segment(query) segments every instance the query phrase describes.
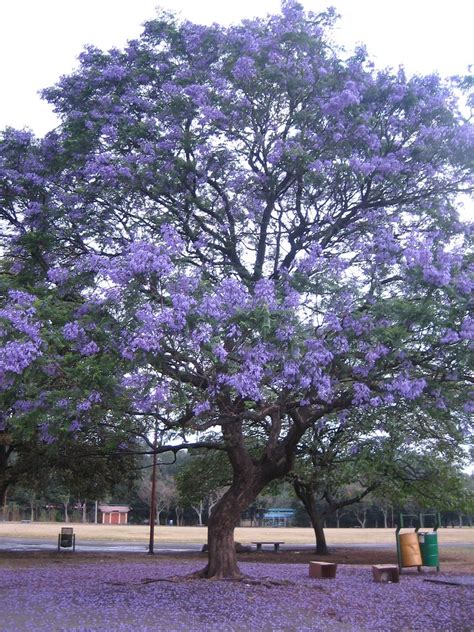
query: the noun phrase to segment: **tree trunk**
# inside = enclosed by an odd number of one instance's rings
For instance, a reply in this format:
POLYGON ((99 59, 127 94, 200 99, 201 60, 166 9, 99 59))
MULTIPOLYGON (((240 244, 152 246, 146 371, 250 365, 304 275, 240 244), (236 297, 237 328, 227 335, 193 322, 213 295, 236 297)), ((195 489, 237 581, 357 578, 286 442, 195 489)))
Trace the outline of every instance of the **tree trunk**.
POLYGON ((305 507, 311 522, 315 535, 316 547, 315 552, 319 555, 329 555, 323 524, 323 520, 317 511, 312 494, 311 495, 308 504, 305 503, 305 507))
POLYGON ((176 521, 176 525, 178 526, 182 526, 183 516, 183 511, 181 507, 177 506, 175 508, 176 521))
POLYGON ((319 515, 315 512, 314 516, 309 516, 315 533, 316 543, 316 554, 321 555, 329 555, 329 549, 328 549, 324 530, 322 521, 319 515))
POLYGON ((238 525, 241 513, 251 504, 269 481, 262 476, 263 472, 257 469, 238 475, 234 475, 234 481, 226 492, 215 505, 208 521, 208 564, 200 574, 202 577, 219 579, 224 578, 240 579, 242 575, 237 563, 234 539, 234 529, 238 525))
POLYGON ((199 526, 203 526, 202 516, 203 512, 203 503, 202 501, 197 505, 192 505, 193 510, 194 510, 198 517, 198 524, 199 526))
POLYGON ((365 508, 364 510, 355 512, 355 516, 358 523, 360 524, 361 528, 365 528, 367 517, 367 511, 365 508))
POLYGON ((69 523, 68 506, 69 503, 67 502, 63 502, 65 517, 65 523, 69 523))
POLYGON ((82 505, 82 522, 85 523, 87 522, 87 502, 85 499, 82 505))
POLYGON ((208 551, 209 559, 207 567, 203 570, 203 575, 208 578, 241 578, 241 573, 238 567, 234 541, 234 530, 238 523, 240 517, 241 509, 237 503, 234 503, 234 494, 232 494, 230 489, 218 502, 214 507, 208 523, 208 551))
POLYGON ((30 500, 30 519, 33 523, 35 519, 35 500, 30 500))
POLYGON ((8 488, 6 485, 4 489, 0 488, 0 505, 2 508, 1 517, 0 515, 0 520, 5 521, 7 521, 8 517, 8 506, 7 502, 8 492, 8 488))
POLYGON ((316 547, 315 552, 319 555, 329 555, 329 551, 327 545, 323 524, 323 521, 321 517, 318 513, 315 506, 314 507, 314 502, 312 502, 310 508, 305 506, 313 528, 315 535, 316 547))
POLYGON ((225 493, 225 488, 219 488, 210 494, 208 498, 208 516, 210 517, 211 514, 213 509, 217 503, 222 497, 225 493))
POLYGON ((8 434, 5 432, 0 432, 0 503, 1 511, 3 514, 3 520, 7 519, 6 513, 7 501, 7 490, 16 483, 15 477, 12 476, 12 472, 9 464, 14 454, 14 450, 13 445, 9 443, 8 434))
MULTIPOLYGON (((297 431, 289 434, 285 443, 278 443, 275 433, 266 449, 257 462, 250 454, 247 449, 241 421, 234 421, 221 427, 233 473, 233 479, 231 485, 213 508, 208 524, 208 564, 197 576, 208 578, 216 578, 241 579, 242 575, 237 564, 234 539, 234 530, 239 522, 241 513, 251 505, 268 483, 284 476, 292 469, 296 445, 304 431, 304 425, 300 424, 297 431)), ((270 414, 275 429, 279 431, 281 421, 279 408, 270 414)))
POLYGON ((295 492, 302 503, 308 515, 315 534, 316 547, 315 552, 319 555, 329 555, 323 524, 323 517, 319 515, 316 507, 314 490, 311 485, 307 486, 303 482, 296 478, 295 477, 293 484, 295 492))

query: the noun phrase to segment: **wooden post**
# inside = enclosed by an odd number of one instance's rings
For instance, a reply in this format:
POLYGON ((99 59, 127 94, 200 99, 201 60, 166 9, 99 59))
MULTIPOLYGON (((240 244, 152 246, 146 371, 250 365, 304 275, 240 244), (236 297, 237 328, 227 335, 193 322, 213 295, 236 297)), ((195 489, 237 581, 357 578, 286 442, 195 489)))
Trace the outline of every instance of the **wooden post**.
POLYGON ((385 564, 381 564, 379 565, 373 565, 372 568, 374 582, 383 583, 399 583, 399 569, 397 565, 385 564))
POLYGON ((309 564, 309 577, 314 578, 335 578, 337 570, 337 563, 324 562, 312 561, 309 564))

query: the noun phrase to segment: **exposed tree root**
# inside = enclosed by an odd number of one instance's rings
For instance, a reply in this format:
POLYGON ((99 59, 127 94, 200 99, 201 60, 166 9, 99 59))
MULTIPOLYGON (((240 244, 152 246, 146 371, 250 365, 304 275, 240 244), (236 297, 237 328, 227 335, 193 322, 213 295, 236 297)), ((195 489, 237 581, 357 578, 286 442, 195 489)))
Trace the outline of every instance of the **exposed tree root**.
POLYGON ((204 579, 214 581, 239 582, 249 586, 262 586, 268 588, 293 585, 295 583, 288 580, 275 580, 267 578, 259 579, 241 574, 235 577, 207 576, 203 570, 186 575, 173 576, 162 578, 145 578, 138 582, 106 582, 106 584, 113 586, 122 586, 144 585, 161 582, 172 583, 179 583, 199 580, 204 579))
POLYGON ((287 580, 275 580, 267 578, 257 579, 252 577, 246 576, 241 576, 243 577, 239 580, 247 585, 263 586, 267 588, 271 588, 277 586, 287 586, 294 585, 294 582, 287 580))
POLYGON ((204 568, 186 575, 176 575, 163 578, 145 578, 137 582, 106 582, 107 584, 115 586, 146 585, 146 584, 162 582, 175 583, 180 583, 189 581, 202 580, 234 582, 238 582, 250 586, 262 586, 267 588, 294 585, 294 582, 287 580, 276 580, 268 578, 262 578, 260 579, 243 574, 239 572, 232 576, 226 576, 218 574, 208 575, 208 566, 204 568))
POLYGON ((216 580, 241 581, 244 576, 238 569, 234 574, 229 575, 229 574, 226 575, 217 573, 213 574, 209 574, 209 567, 207 564, 205 567, 199 570, 189 574, 184 577, 191 579, 201 579, 216 580))
POLYGON ((172 576, 164 578, 145 578, 137 582, 104 582, 107 584, 113 586, 137 586, 149 584, 149 583, 162 582, 176 583, 186 581, 188 578, 188 576, 172 576))
POLYGON ((175 575, 177 576, 172 576, 164 578, 146 578, 141 580, 140 584, 147 584, 151 583, 160 582, 179 583, 184 581, 188 581, 188 576, 184 575, 179 576, 175 575))
MULTIPOLYGON (((141 580, 140 585, 158 582, 165 582, 178 583, 203 579, 211 581, 215 581, 238 582, 246 585, 259 586, 263 586, 267 588, 282 586, 294 585, 294 582, 287 580, 274 580, 267 578, 258 579, 244 575, 241 575, 237 577, 222 577, 216 576, 208 577, 200 572, 182 576, 174 576, 166 578, 148 578, 141 580)), ((121 583, 114 583, 114 585, 126 585, 121 583)))
POLYGON ((240 574, 233 577, 225 577, 217 575, 208 576, 206 569, 203 569, 187 575, 174 575, 173 577, 169 577, 157 579, 142 579, 141 584, 150 584, 153 582, 175 582, 192 581, 202 579, 206 579, 212 581, 237 582, 250 586, 263 586, 266 588, 272 588, 275 586, 293 586, 294 582, 284 579, 269 579, 267 576, 260 579, 246 575, 240 574))

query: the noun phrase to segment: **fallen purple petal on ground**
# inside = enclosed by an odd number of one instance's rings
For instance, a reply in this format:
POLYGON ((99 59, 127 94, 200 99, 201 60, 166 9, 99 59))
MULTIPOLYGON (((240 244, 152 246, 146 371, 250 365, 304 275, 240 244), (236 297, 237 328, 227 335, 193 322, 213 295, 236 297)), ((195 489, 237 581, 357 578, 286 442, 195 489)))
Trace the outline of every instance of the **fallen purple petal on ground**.
MULTIPOLYGON (((165 630, 169 631, 192 630, 288 632, 309 630, 322 632, 381 631, 465 632, 472 630, 473 610, 472 606, 473 588, 470 584, 456 586, 423 581, 424 577, 414 573, 403 575, 399 584, 378 584, 373 582, 370 567, 339 566, 336 580, 309 579, 307 565, 241 564, 242 571, 257 579, 288 580, 290 584, 281 586, 251 585, 241 582, 207 580, 153 581, 190 573, 202 565, 195 563, 157 561, 156 565, 142 562, 114 564, 83 564, 12 570, 4 570, 0 576, 0 593, 1 607, 0 628, 1 632, 68 630, 87 632, 98 630, 137 631, 165 630)), ((453 574, 439 577, 453 580, 453 574)))

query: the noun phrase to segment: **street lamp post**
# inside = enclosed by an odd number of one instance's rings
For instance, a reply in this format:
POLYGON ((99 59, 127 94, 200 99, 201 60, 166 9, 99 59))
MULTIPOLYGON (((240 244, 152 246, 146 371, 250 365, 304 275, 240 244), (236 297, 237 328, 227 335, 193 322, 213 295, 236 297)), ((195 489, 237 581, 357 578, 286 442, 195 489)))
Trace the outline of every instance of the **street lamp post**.
POLYGON ((156 513, 156 478, 157 458, 157 454, 156 450, 157 446, 157 432, 155 428, 153 448, 152 474, 151 496, 150 503, 150 523, 149 544, 149 548, 148 553, 152 555, 154 554, 154 536, 156 513))

